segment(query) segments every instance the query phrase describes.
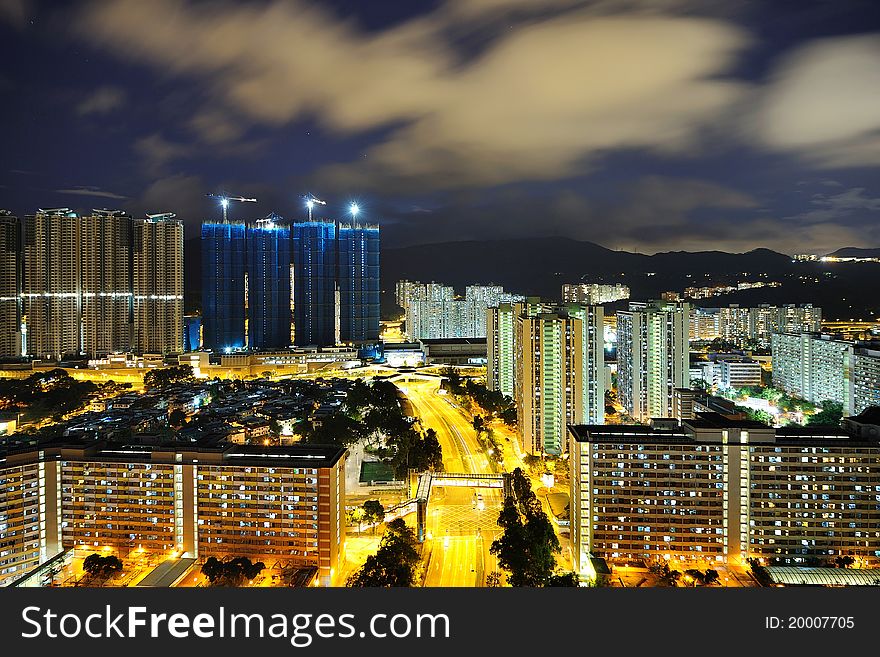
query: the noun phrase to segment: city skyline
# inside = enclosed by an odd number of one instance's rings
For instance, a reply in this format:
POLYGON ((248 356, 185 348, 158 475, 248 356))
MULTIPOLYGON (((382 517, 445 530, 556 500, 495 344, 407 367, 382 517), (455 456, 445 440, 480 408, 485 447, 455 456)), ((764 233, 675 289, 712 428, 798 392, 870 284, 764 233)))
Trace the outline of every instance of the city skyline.
POLYGON ((41 204, 61 207, 112 204, 134 214, 172 210, 185 221, 189 237, 216 211, 203 194, 223 189, 259 199, 253 216, 287 210, 304 190, 358 204, 380 219, 387 246, 497 237, 563 236, 641 252, 719 248, 736 253, 763 246, 785 253, 827 253, 844 246, 880 247, 876 89, 877 15, 872 2, 735 3, 556 0, 538 8, 521 0, 420 0, 411 3, 279 0, 205 6, 191 0, 93 2, 14 0, 0 12, 0 52, 11 65, 0 77, 0 87, 18 100, 0 107, 6 145, 0 170, 0 205, 22 215, 41 204))
MULTIPOLYGON (((880 19, 875 0, 777 2, 694 0, 0 0, 0 285, 0 588, 124 588, 139 601, 145 589, 203 588, 219 603, 226 588, 574 588, 600 602, 602 588, 753 588, 806 587, 880 586, 880 294, 880 19)), ((796 629, 852 629, 851 612, 836 610, 796 629)), ((256 607, 237 617, 254 640, 266 629, 256 607)), ((63 638, 72 623, 97 639, 72 613, 58 619, 63 638)), ((764 630, 784 628, 782 616, 765 616, 764 630)))

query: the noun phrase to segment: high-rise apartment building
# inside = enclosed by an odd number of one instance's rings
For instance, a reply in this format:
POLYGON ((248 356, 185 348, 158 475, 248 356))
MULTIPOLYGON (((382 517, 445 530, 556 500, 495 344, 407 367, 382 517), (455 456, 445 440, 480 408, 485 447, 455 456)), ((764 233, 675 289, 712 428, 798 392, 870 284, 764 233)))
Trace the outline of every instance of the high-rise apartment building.
POLYGON ((21 274, 21 228, 18 218, 8 211, 0 210, 0 358, 14 358, 22 355, 21 312, 20 308, 21 300, 20 294, 21 274))
POLYGON ((288 226, 280 224, 281 216, 271 215, 265 219, 247 227, 247 257, 246 268, 248 276, 247 294, 248 346, 254 349, 269 350, 289 347, 292 343, 291 336, 291 273, 290 230, 288 226))
POLYGON ((772 428, 757 422, 731 419, 709 412, 675 426, 574 426, 570 428, 571 508, 571 537, 576 571, 589 578, 592 574, 591 556, 624 561, 638 559, 661 562, 669 558, 704 568, 714 563, 747 564, 749 558, 777 559, 787 563, 804 564, 810 559, 849 555, 875 566, 880 560, 880 502, 875 494, 880 483, 880 445, 876 436, 880 427, 874 427, 874 438, 865 438, 849 430, 826 428, 772 428))
POLYGON ((339 261, 338 274, 339 296, 339 333, 340 341, 346 343, 373 343, 378 341, 380 321, 380 276, 379 267, 380 245, 380 234, 378 225, 354 224, 341 224, 338 228, 338 243, 339 261))
POLYGON ((604 421, 604 367, 603 312, 601 307, 570 304, 553 308, 542 308, 534 314, 528 313, 526 304, 519 304, 515 322, 515 359, 514 394, 517 410, 517 424, 523 451, 532 454, 562 454, 566 448, 566 425, 583 421, 577 418, 590 418, 590 422, 600 423, 604 421))
POLYGON ((203 347, 217 351, 230 351, 245 347, 246 323, 245 305, 246 283, 246 224, 229 222, 207 222, 202 224, 201 235, 202 257, 202 313, 203 347))
POLYGON ((34 215, 27 215, 22 224, 22 253, 23 265, 22 288, 22 310, 24 329, 23 350, 26 355, 42 359, 59 359, 66 355, 81 353, 81 286, 80 273, 81 245, 80 218, 67 208, 41 210, 34 215))
POLYGON ((512 399, 514 395, 517 355, 515 351, 515 325, 516 313, 515 304, 507 303, 502 303, 495 307, 489 307, 486 314, 487 320, 487 386, 490 390, 498 391, 512 399))
POLYGON ((259 350, 283 349, 295 344, 299 346, 331 346, 340 342, 365 343, 378 341, 380 315, 379 258, 379 226, 363 224, 341 224, 327 220, 300 222, 287 225, 274 213, 252 225, 241 223, 205 223, 202 228, 203 268, 203 348, 228 352, 246 347, 259 350))
POLYGON ((853 372, 851 378, 853 386, 853 413, 858 414, 873 406, 880 406, 880 349, 874 348, 857 348, 853 352, 853 372))
POLYGON ((471 285, 466 287, 466 294, 464 298, 456 298, 453 287, 437 283, 425 284, 402 281, 397 286, 398 304, 406 310, 406 332, 410 339, 479 338, 487 337, 486 312, 488 308, 520 298, 506 293, 500 286, 471 285))
POLYGON ((283 561, 299 567, 317 567, 320 584, 328 585, 337 578, 344 563, 345 517, 345 449, 329 446, 300 446, 280 448, 232 447, 128 446, 122 450, 105 443, 92 443, 16 451, 0 462, 0 514, 6 528, 0 538, 0 584, 11 581, 64 549, 79 547, 112 551, 124 557, 140 549, 158 559, 180 554, 197 558, 243 556, 267 562, 283 561))
POLYGON ((168 213, 135 220, 133 228, 133 296, 134 348, 137 353, 167 354, 180 353, 184 350, 184 298, 183 263, 184 229, 183 222, 168 213))
POLYGON ((562 299, 564 303, 594 304, 602 304, 630 298, 630 290, 628 286, 621 284, 578 283, 580 284, 562 284, 562 299))
POLYGON ((689 327, 690 307, 687 303, 653 301, 649 303, 630 303, 629 310, 617 312, 618 360, 618 399, 628 414, 634 418, 643 421, 655 417, 672 417, 674 388, 689 387, 689 327))
POLYGON ((80 217, 80 269, 82 332, 82 351, 91 358, 129 351, 132 344, 132 217, 121 211, 95 209, 91 214, 80 217))
POLYGON ((846 415, 854 414, 854 406, 852 378, 854 343, 835 340, 815 334, 803 333, 799 334, 777 333, 772 337, 772 377, 773 385, 791 395, 817 404, 826 400, 842 403, 846 415))
POLYGON ((726 341, 741 346, 769 347, 773 333, 790 333, 817 332, 821 329, 822 310, 808 303, 800 306, 791 304, 776 306, 765 304, 754 307, 742 307, 737 304, 732 304, 728 307, 717 309, 697 309, 696 313, 718 312, 718 334, 726 341))
POLYGON ((338 311, 339 304, 336 280, 338 251, 336 224, 330 220, 294 223, 291 230, 294 271, 293 290, 294 308, 295 344, 299 346, 326 346, 336 344, 339 324, 338 311))
POLYGON ((711 341, 721 337, 720 326, 720 309, 716 308, 694 308, 691 314, 689 337, 691 341, 711 341))
POLYGON ((782 333, 773 335, 772 353, 773 385, 793 396, 802 398, 813 403, 820 403, 828 400, 842 404, 845 416, 857 414, 874 405, 880 405, 880 351, 874 346, 834 339, 824 335, 809 333, 793 334, 782 333))

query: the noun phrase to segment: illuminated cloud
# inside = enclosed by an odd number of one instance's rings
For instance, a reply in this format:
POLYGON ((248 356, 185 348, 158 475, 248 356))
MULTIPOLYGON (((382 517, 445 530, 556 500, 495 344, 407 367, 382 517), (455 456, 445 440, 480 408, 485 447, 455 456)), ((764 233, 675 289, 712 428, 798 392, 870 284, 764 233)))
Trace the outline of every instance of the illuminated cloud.
POLYGON ((773 148, 791 152, 820 167, 831 168, 880 165, 880 36, 871 34, 818 40, 807 44, 793 52, 776 69, 761 99, 753 130, 760 143, 773 148))
MULTIPOLYGON (((120 0, 90 4, 80 18, 77 29, 92 42, 165 71, 203 81, 211 97, 252 122, 278 126, 303 118, 317 119, 329 132, 344 135, 385 127, 395 128, 358 163, 329 169, 324 176, 363 187, 384 179, 430 180, 432 186, 478 185, 553 178, 589 168, 591 161, 612 149, 643 148, 676 154, 696 151, 702 131, 744 95, 744 85, 722 77, 749 39, 742 31, 721 21, 645 14, 597 16, 594 7, 518 24, 498 34, 478 57, 465 60, 443 34, 462 9, 489 11, 526 3, 504 2, 458 3, 378 32, 365 32, 310 3, 295 1, 243 6, 234 4, 202 6, 180 0, 120 0)), ((216 114, 200 113, 191 124, 208 142, 237 137, 239 132, 216 114)), ((579 3, 557 2, 562 9, 579 3)))

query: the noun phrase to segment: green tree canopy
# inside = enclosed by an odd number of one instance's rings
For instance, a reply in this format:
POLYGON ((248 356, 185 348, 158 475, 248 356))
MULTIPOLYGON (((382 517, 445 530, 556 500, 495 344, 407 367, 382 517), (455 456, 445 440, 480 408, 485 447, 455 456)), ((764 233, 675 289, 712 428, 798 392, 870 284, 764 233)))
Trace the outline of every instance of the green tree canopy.
POLYGON ((213 556, 208 558, 200 570, 208 579, 211 585, 222 586, 241 586, 245 581, 254 579, 265 567, 263 562, 253 563, 248 557, 237 557, 221 561, 213 556))
POLYGON ((376 554, 368 556, 364 564, 347 581, 348 587, 412 587, 416 582, 417 567, 420 559, 415 531, 406 525, 403 519, 399 518, 388 523, 376 554))

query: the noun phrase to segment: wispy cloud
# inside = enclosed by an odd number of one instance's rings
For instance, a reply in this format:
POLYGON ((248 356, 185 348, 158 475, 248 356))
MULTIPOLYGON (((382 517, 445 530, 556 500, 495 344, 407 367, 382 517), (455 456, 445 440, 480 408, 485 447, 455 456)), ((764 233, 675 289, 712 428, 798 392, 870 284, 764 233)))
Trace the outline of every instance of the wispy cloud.
POLYGON ((122 195, 107 191, 95 186, 75 186, 67 189, 59 189, 55 190, 56 193, 74 195, 108 198, 111 199, 125 199, 129 197, 122 195))
POLYGON ((869 213, 880 212, 880 198, 867 195, 865 188, 851 188, 841 193, 833 195, 815 194, 810 201, 813 209, 787 218, 810 223, 841 221, 857 215, 865 215, 869 213))
POLYGON ((466 186, 552 179, 584 169, 610 149, 640 148, 679 154, 695 151, 702 132, 744 94, 745 85, 721 77, 750 40, 743 30, 722 21, 627 10, 635 3, 617 3, 618 10, 599 12, 583 3, 557 1, 548 5, 549 14, 499 29, 486 49, 475 59, 465 60, 448 34, 450 28, 466 28, 472 15, 527 8, 528 2, 449 2, 433 12, 378 31, 365 32, 316 3, 293 0, 207 6, 186 0, 104 0, 87 5, 75 27, 88 42, 170 74, 198 81, 211 98, 211 112, 192 118, 192 126, 210 141, 234 137, 244 122, 278 126, 304 118, 316 118, 330 134, 345 135, 385 127, 397 127, 357 162, 328 170, 327 176, 361 187, 382 179, 430 180, 432 186, 466 186), (225 119, 224 110, 242 118, 237 126, 225 119))
POLYGON ((141 157, 145 169, 150 175, 159 176, 164 174, 168 165, 176 160, 191 156, 195 150, 189 145, 170 141, 158 132, 139 139, 134 144, 134 152, 141 157))
POLYGON ((125 91, 119 87, 109 86, 102 86, 91 93, 76 106, 76 112, 81 116, 93 114, 103 115, 121 108, 125 105, 127 98, 125 91))
POLYGON ((32 4, 30 0, 0 0, 0 23, 6 23, 20 30, 26 26, 28 17, 32 11, 32 4))

